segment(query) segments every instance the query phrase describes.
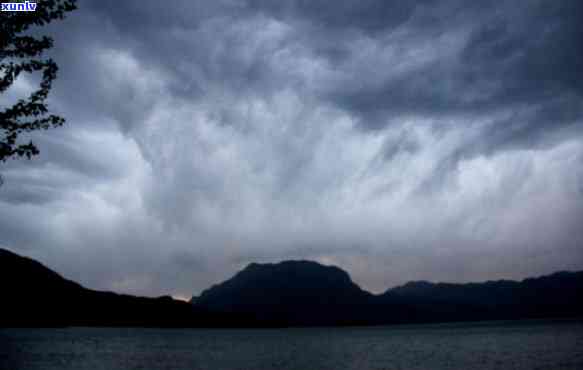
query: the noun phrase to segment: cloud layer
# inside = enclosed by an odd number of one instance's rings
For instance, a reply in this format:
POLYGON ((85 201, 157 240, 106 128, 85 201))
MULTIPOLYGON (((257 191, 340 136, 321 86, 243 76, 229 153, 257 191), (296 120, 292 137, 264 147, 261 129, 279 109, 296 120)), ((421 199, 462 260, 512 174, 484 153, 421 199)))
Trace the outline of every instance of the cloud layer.
MULTIPOLYGON (((34 135, 42 155, 33 161, 11 161, 0 167, 7 183, 0 190, 0 245, 45 261, 66 276, 94 288, 149 295, 172 294, 185 297, 227 277, 249 262, 304 258, 342 266, 363 286, 376 292, 411 279, 462 281, 522 277, 566 269, 583 269, 583 169, 583 30, 581 1, 416 1, 225 1, 174 1, 171 7, 161 2, 80 1, 79 10, 49 30, 55 37, 54 57, 62 69, 52 93, 51 107, 68 118, 67 127, 34 135)), ((35 81, 21 79, 3 102, 23 92, 35 81)))

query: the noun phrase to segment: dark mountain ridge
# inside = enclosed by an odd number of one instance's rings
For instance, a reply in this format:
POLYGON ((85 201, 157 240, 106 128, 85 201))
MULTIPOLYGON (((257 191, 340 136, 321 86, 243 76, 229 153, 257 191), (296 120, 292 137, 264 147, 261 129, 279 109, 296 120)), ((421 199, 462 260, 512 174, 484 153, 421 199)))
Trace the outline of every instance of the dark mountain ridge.
POLYGON ((583 272, 562 272, 518 282, 505 280, 463 284, 411 282, 377 295, 364 291, 340 268, 309 261, 289 261, 273 264, 251 264, 229 279, 206 290, 198 297, 193 297, 192 304, 175 300, 170 297, 148 298, 92 290, 66 279, 34 260, 0 249, 0 292, 1 296, 0 327, 13 326, 131 326, 158 327, 258 327, 368 325, 502 319, 583 317, 583 272))
POLYGON ((400 323, 555 317, 576 317, 583 315, 583 272, 560 272, 536 278, 529 278, 519 282, 506 280, 459 284, 448 283, 412 282, 390 289, 377 296, 363 290, 351 280, 348 274, 339 268, 308 261, 286 261, 275 264, 251 264, 231 278, 206 290, 198 297, 193 297, 193 306, 215 311, 251 315, 259 321, 274 322, 283 325, 296 325, 385 324, 400 323))
POLYGON ((354 283, 346 272, 334 266, 325 266, 309 261, 287 261, 276 264, 251 264, 230 279, 204 291, 196 300, 195 306, 227 313, 241 313, 253 315, 260 321, 290 325, 305 325, 344 324, 364 321, 365 317, 361 317, 361 308, 373 296, 354 283))
POLYGON ((412 282, 388 290, 380 296, 380 300, 386 302, 400 302, 405 301, 414 306, 417 313, 431 321, 507 319, 556 317, 583 317, 583 272, 571 272, 563 271, 535 278, 528 278, 521 281, 499 280, 480 283, 466 283, 462 284, 448 283, 412 282))
POLYGON ((89 326, 133 326, 170 327, 235 326, 229 319, 195 307, 188 303, 175 300, 168 296, 149 298, 91 290, 64 278, 35 260, 17 255, 4 249, 0 249, 0 292, 1 296, 0 327, 89 326))

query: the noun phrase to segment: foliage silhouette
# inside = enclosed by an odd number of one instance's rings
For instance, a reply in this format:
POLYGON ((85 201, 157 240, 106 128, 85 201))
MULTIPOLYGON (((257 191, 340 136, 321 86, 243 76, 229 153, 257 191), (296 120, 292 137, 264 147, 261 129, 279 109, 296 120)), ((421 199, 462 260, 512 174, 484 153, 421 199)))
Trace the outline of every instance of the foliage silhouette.
POLYGON ((49 113, 46 101, 53 81, 56 77, 58 68, 56 63, 50 58, 45 59, 41 57, 42 53, 53 46, 53 39, 47 36, 37 37, 24 34, 33 26, 42 26, 58 19, 63 19, 66 13, 76 9, 76 0, 47 0, 38 3, 35 12, 0 12, 0 94, 5 93, 22 73, 38 73, 42 75, 40 84, 38 89, 25 99, 20 99, 12 106, 0 107, 0 162, 15 157, 26 157, 30 159, 40 152, 33 142, 23 143, 19 136, 24 133, 64 125, 65 118, 49 113))

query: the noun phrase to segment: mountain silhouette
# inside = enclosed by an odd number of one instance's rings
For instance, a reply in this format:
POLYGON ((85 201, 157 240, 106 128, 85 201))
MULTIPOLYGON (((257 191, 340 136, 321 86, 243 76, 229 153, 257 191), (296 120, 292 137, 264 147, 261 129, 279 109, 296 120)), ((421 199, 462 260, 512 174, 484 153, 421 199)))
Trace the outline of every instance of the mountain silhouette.
POLYGON ((413 282, 391 289, 377 296, 363 290, 354 283, 346 272, 338 268, 308 261, 286 261, 275 264, 251 264, 231 278, 206 290, 198 297, 191 299, 193 306, 219 312, 252 315, 257 321, 279 325, 343 325, 348 324, 363 325, 442 322, 451 321, 559 317, 580 317, 583 312, 583 273, 560 272, 552 275, 517 282, 504 280, 481 283, 455 284, 420 282, 413 282))
POLYGON ((0 327, 12 326, 29 327, 56 326, 137 326, 168 327, 235 326, 229 319, 194 307, 188 303, 175 300, 170 297, 148 298, 91 290, 64 278, 40 263, 29 258, 19 256, 5 249, 0 249, 0 291, 2 295, 0 315, 0 327))
POLYGON ((394 302, 406 302, 415 307, 416 312, 431 321, 506 319, 556 317, 568 317, 583 316, 583 272, 558 272, 547 276, 526 279, 520 282, 504 280, 462 284, 419 282, 410 282, 402 286, 390 289, 380 296, 380 301, 386 304, 394 302))
POLYGON ((195 306, 215 311, 253 315, 259 320, 286 325, 318 325, 358 323, 366 320, 364 307, 368 305, 372 296, 354 283, 346 272, 336 267, 322 265, 308 261, 286 261, 278 264, 250 264, 232 278, 205 291, 195 299, 195 306))
POLYGON ((0 291, 2 295, 0 315, 0 327, 87 326, 199 327, 265 327, 367 325, 439 322, 473 320, 582 317, 583 308, 583 272, 562 272, 518 282, 505 280, 463 284, 411 282, 377 295, 364 291, 340 268, 309 261, 289 261, 273 264, 251 264, 231 278, 206 290, 189 303, 175 300, 170 297, 148 298, 91 290, 65 278, 34 260, 0 249, 0 291))

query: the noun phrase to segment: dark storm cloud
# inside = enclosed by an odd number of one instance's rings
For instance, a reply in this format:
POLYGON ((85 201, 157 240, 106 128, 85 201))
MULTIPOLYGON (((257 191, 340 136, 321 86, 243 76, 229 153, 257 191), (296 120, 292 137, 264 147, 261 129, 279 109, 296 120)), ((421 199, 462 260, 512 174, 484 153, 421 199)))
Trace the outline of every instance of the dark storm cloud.
POLYGON ((258 11, 277 18, 285 20, 307 21, 312 23, 316 26, 338 30, 353 29, 369 33, 382 32, 396 27, 408 20, 417 7, 433 1, 428 0, 415 2, 372 0, 356 1, 343 0, 337 1, 332 4, 324 0, 307 1, 303 0, 294 0, 286 2, 276 2, 265 0, 248 0, 246 4, 251 12, 258 11))
MULTIPOLYGON (((62 23, 51 25, 56 45, 51 53, 61 68, 51 96, 51 107, 68 118, 68 126, 34 136, 43 154, 33 162, 17 161, 1 165, 7 182, 0 190, 0 244, 36 257, 89 287, 152 295, 171 293, 185 297, 225 278, 249 262, 304 258, 342 265, 354 275, 356 281, 376 291, 407 280, 479 280, 493 278, 517 278, 565 269, 583 269, 580 222, 583 218, 583 106, 581 1, 568 1, 347 1, 185 0, 168 3, 149 1, 80 1, 80 9, 62 23)), ((30 87, 32 80, 22 80, 13 95, 30 87)))
MULTIPOLYGON (((581 3, 568 2, 532 2, 532 8, 501 3, 495 14, 486 13, 469 25, 462 23, 468 30, 467 40, 459 53, 429 63, 390 80, 362 87, 355 89, 348 86, 347 90, 333 92, 332 96, 342 105, 364 117, 362 124, 382 125, 378 118, 390 114, 420 114, 424 115, 447 114, 464 114, 487 115, 497 110, 510 109, 520 110, 529 107, 556 111, 555 117, 541 117, 543 122, 534 122, 533 126, 549 124, 554 118, 554 125, 571 124, 581 116, 582 78, 581 73, 583 50, 580 41, 583 29, 580 21, 581 3), (556 100, 560 97, 566 98, 561 106, 557 107, 556 100)), ((435 25, 433 35, 437 36, 441 27, 435 25)), ((416 21, 411 20, 413 28, 416 21)))

